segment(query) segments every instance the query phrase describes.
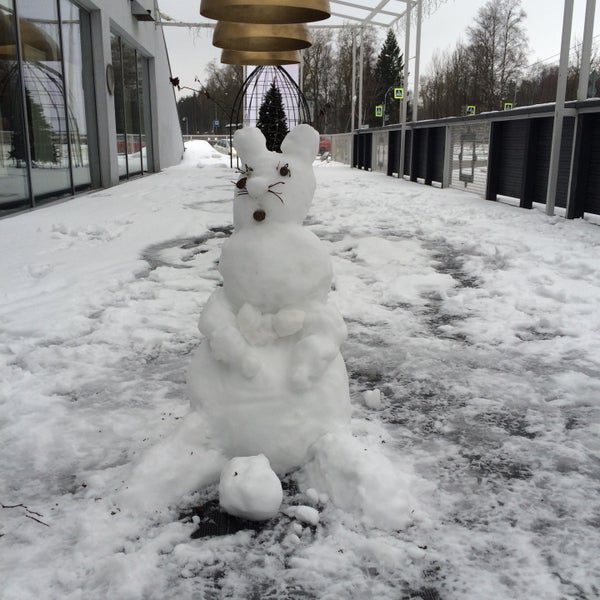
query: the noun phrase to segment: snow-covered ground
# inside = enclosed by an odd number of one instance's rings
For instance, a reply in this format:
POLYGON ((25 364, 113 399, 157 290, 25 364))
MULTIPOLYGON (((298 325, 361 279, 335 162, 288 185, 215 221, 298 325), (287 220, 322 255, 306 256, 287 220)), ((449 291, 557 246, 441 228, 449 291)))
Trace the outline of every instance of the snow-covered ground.
MULTIPOLYGON (((407 486, 397 495, 411 498, 413 519, 396 531, 353 510, 353 497, 370 492, 344 476, 346 462, 362 460, 344 447, 328 448, 340 465, 335 483, 344 508, 309 489, 292 473, 285 482, 284 512, 260 529, 207 537, 203 514, 215 513, 216 483, 196 490, 213 458, 203 447, 202 424, 181 433, 188 407, 184 382, 191 355, 201 340, 196 325, 203 304, 220 280, 216 266, 221 244, 231 231, 232 172, 227 159, 202 142, 190 142, 182 165, 122 185, 0 221, 0 599, 85 600, 249 599, 472 600, 599 598, 600 582, 600 227, 583 220, 569 221, 484 200, 458 191, 434 189, 333 163, 316 164, 318 189, 307 225, 330 247, 336 275, 332 297, 350 327, 343 350, 351 380, 354 434, 369 450, 378 444, 407 486)), ((373 507, 394 510, 394 497, 372 497, 373 507)), ((377 483, 379 463, 373 460, 371 478, 377 483)))

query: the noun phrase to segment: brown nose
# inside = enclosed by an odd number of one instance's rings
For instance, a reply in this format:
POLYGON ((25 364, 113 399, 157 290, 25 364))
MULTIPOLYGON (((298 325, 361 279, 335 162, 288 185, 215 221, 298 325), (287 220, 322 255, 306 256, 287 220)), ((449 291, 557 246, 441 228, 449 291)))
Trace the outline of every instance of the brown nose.
POLYGON ((254 220, 260 222, 264 220, 266 216, 266 214, 264 210, 259 209, 254 212, 253 215, 254 220))

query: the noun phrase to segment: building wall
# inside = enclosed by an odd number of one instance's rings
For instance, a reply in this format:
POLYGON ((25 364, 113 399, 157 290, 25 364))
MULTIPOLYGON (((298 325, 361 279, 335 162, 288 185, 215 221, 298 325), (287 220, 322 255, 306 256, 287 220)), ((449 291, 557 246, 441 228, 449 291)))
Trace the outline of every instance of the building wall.
MULTIPOLYGON (((45 0, 38 16, 35 0, 1 0, 0 5, 2 35, 12 37, 14 56, 0 56, 0 77, 9 82, 10 86, 0 86, 1 147, 0 164, 0 182, 15 192, 0 197, 0 215, 7 210, 25 208, 83 189, 116 185, 125 178, 159 170, 178 163, 183 155, 183 144, 167 52, 162 30, 154 21, 138 20, 132 13, 131 0, 59 0, 45 0), (114 73, 127 66, 133 68, 135 77, 116 77, 118 90, 109 89, 107 68, 110 64, 114 73), (58 181, 57 185, 43 188, 44 179, 58 181), (119 65, 114 64, 116 45, 121 51, 119 65), (49 79, 55 82, 55 88, 47 93, 49 79), (42 52, 45 37, 50 40, 49 47, 42 52), (72 59, 80 52, 83 65, 72 59), (79 15, 78 25, 73 25, 73 14, 79 15)), ((158 4, 155 0, 137 0, 137 4, 155 14, 158 4)))

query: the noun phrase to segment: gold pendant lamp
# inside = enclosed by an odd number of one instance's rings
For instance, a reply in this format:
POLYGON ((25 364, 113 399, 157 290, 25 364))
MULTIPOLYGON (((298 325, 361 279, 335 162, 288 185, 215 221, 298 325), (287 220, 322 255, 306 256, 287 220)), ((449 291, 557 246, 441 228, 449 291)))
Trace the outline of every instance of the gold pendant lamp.
POLYGON ((305 23, 327 19, 331 14, 329 0, 201 0, 200 14, 205 17, 219 21, 231 21, 239 23, 274 24, 305 23))
POLYGON ((213 35, 213 45, 222 49, 239 51, 256 52, 287 52, 307 48, 311 45, 309 32, 306 24, 266 24, 229 22, 219 21, 216 26, 213 35))
POLYGON ((238 65, 266 66, 271 65, 282 65, 299 64, 301 59, 299 50, 280 52, 255 52, 230 50, 224 49, 221 54, 221 63, 225 64, 238 65))

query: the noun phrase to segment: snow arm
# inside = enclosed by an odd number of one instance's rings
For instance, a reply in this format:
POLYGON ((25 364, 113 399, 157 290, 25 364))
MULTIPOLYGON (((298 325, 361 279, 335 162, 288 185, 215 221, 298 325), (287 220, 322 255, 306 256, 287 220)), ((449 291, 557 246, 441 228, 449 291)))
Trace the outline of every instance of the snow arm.
POLYGON ((234 311, 226 297, 222 288, 217 288, 210 297, 205 306, 199 321, 199 328, 202 334, 206 337, 213 356, 218 360, 241 370, 244 376, 250 379, 256 375, 261 367, 256 355, 238 328, 234 311))

